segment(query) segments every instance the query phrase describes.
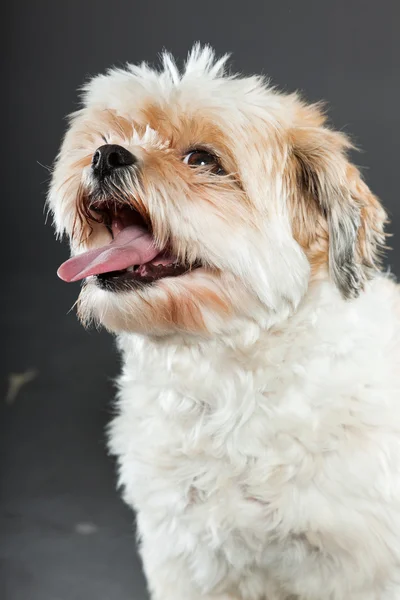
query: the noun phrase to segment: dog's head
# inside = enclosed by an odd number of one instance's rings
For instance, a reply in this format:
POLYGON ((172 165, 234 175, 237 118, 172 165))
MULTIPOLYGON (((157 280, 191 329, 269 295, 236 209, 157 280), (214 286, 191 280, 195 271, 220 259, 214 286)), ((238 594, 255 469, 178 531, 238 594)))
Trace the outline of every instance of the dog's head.
POLYGON ((283 95, 270 88, 260 77, 227 76, 224 72, 225 57, 215 62, 212 50, 196 46, 190 54, 183 73, 179 73, 171 57, 165 53, 161 72, 144 65, 111 71, 92 80, 85 88, 83 108, 72 116, 54 171, 49 200, 58 232, 69 235, 73 257, 59 268, 60 277, 68 281, 84 280, 78 309, 83 322, 96 320, 112 331, 217 333, 234 327, 238 320, 249 319, 268 326, 292 314, 313 279, 331 277, 345 298, 356 297, 377 266, 386 214, 345 155, 350 145, 345 135, 328 129, 319 106, 304 104, 297 95, 283 95))

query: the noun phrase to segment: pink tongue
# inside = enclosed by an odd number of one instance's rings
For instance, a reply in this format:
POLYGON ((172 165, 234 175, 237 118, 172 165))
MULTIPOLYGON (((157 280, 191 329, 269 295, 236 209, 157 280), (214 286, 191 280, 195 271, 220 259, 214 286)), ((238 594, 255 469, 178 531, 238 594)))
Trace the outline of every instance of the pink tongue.
POLYGON ((58 270, 58 276, 65 281, 70 282, 77 281, 90 276, 108 272, 126 269, 131 266, 144 264, 154 259, 161 251, 154 246, 153 238, 150 233, 138 225, 131 225, 126 227, 115 237, 111 243, 103 247, 91 250, 71 258, 62 264, 58 270))

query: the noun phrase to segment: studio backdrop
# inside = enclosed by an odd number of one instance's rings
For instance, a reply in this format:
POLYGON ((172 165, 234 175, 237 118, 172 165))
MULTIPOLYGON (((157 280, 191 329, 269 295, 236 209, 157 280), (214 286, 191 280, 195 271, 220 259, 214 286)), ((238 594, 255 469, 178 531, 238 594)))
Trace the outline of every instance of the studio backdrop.
POLYGON ((181 64, 195 41, 211 44, 217 54, 232 53, 231 70, 248 74, 263 73, 285 92, 299 90, 308 101, 326 100, 330 122, 338 129, 348 133, 362 151, 353 156, 371 189, 381 198, 390 215, 391 246, 386 265, 400 275, 400 206, 398 195, 400 120, 400 3, 396 0, 340 0, 325 2, 320 0, 184 1, 89 0, 83 1, 21 0, 2 9, 4 32, 1 38, 3 124, 1 149, 2 257, 1 319, 2 333, 0 443, 1 468, 0 595, 4 600, 143 600, 147 597, 136 549, 132 515, 115 490, 115 467, 105 448, 105 427, 112 413, 113 381, 119 365, 112 337, 96 330, 85 331, 77 322, 73 306, 80 284, 66 285, 55 276, 58 265, 69 256, 66 243, 56 243, 50 220, 46 223, 45 198, 52 164, 66 126, 65 116, 80 107, 77 89, 90 77, 112 66, 122 66, 127 62, 157 62, 159 52, 167 48, 181 64))

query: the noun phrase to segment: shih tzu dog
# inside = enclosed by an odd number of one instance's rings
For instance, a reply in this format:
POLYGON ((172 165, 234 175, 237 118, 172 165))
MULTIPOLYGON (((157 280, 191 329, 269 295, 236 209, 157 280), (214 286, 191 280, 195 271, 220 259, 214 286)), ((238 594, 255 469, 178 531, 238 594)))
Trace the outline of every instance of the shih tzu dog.
POLYGON ((82 323, 96 322, 116 334, 123 361, 115 417, 109 429, 109 447, 118 460, 120 482, 126 502, 136 510, 141 554, 152 600, 400 600, 400 290, 380 269, 380 252, 384 245, 385 212, 346 156, 351 144, 345 135, 329 128, 319 105, 307 105, 295 94, 280 94, 260 77, 241 77, 225 73, 226 57, 216 60, 210 47, 194 47, 182 72, 167 53, 159 71, 145 64, 112 70, 95 78, 84 88, 83 107, 73 114, 54 171, 48 202, 59 234, 69 236, 73 256, 58 269, 64 281, 84 281, 77 308, 82 323))

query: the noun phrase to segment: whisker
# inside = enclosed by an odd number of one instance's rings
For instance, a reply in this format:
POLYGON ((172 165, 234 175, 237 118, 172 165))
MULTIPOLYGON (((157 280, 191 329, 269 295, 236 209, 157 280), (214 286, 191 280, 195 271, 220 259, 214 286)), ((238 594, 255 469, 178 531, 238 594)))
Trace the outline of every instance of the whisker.
POLYGON ((37 164, 46 170, 51 174, 52 174, 53 170, 53 168, 49 166, 47 166, 43 164, 39 161, 37 159, 37 164))
POLYGON ((75 308, 79 303, 79 295, 78 297, 69 310, 68 309, 67 315, 69 315, 75 308))

